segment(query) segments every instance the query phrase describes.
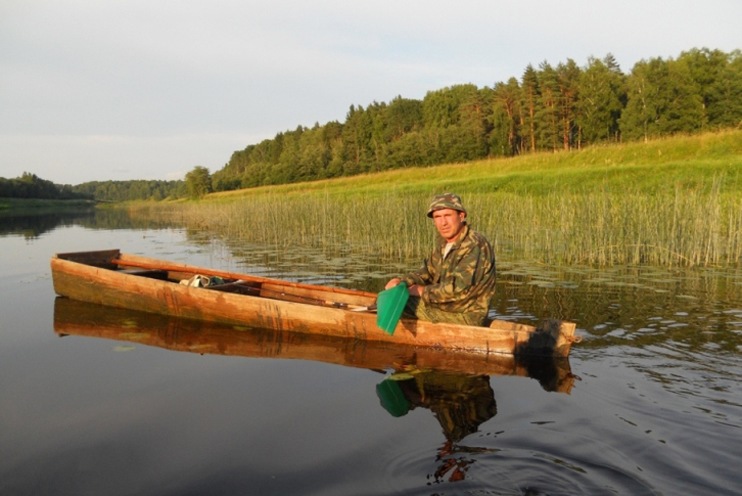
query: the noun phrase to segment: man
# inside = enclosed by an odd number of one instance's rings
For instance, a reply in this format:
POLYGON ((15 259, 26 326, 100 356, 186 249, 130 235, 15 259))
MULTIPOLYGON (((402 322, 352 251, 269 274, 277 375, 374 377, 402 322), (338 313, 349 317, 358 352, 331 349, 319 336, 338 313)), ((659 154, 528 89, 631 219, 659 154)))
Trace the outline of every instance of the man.
POLYGON ((472 230, 466 222, 467 213, 459 196, 451 193, 435 196, 426 214, 433 220, 440 237, 438 244, 419 270, 391 280, 386 284, 386 290, 403 282, 408 286, 410 297, 406 310, 418 318, 435 322, 448 322, 472 325, 482 325, 486 324, 490 301, 494 295, 496 271, 494 253, 490 244, 483 235, 472 230))

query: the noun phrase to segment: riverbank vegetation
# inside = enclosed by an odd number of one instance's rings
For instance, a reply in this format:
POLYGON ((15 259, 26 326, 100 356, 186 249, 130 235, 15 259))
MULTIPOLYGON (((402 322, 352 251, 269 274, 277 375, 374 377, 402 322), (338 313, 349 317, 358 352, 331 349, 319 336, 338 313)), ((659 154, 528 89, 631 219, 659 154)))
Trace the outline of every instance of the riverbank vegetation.
POLYGON ((211 194, 200 201, 139 204, 131 207, 136 215, 166 216, 191 228, 213 233, 231 244, 243 246, 269 245, 282 251, 305 247, 321 251, 328 258, 350 251, 363 252, 383 260, 417 260, 428 252, 436 234, 424 214, 431 195, 452 190, 462 195, 474 228, 485 233, 495 243, 499 257, 531 260, 551 264, 611 265, 616 264, 652 264, 670 266, 738 265, 742 259, 742 131, 736 130, 624 144, 602 145, 576 151, 536 154, 430 167, 388 171, 345 178, 256 188, 211 194))
POLYGON ((465 84, 429 91, 422 100, 398 97, 389 102, 351 105, 344 122, 334 121, 309 127, 301 126, 235 152, 223 168, 213 173, 211 188, 215 191, 351 176, 367 173, 501 157, 513 157, 546 152, 577 150, 596 145, 635 141, 646 141, 677 134, 697 133, 737 127, 742 121, 742 54, 738 49, 730 53, 703 48, 690 50, 675 58, 654 58, 638 61, 627 74, 610 54, 602 59, 590 58, 583 68, 570 59, 555 66, 545 61, 536 68, 528 64, 521 77, 482 88, 465 84))

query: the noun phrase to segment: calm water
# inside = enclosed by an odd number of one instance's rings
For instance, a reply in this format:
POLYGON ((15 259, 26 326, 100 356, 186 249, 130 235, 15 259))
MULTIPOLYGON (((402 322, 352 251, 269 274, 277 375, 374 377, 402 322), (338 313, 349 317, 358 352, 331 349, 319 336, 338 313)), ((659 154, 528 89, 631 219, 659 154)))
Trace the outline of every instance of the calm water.
POLYGON ((261 247, 230 248, 178 229, 126 228, 126 220, 82 215, 0 220, 0 313, 0 495, 191 495, 214 494, 301 495, 738 494, 742 492, 742 353, 742 271, 623 268, 602 271, 529 266, 501 259, 496 313, 528 322, 551 316, 575 320, 584 342, 574 347, 567 366, 575 380, 549 367, 512 368, 516 375, 475 364, 479 375, 425 368, 395 370, 391 364, 425 359, 338 343, 296 339, 255 330, 224 329, 55 300, 48 263, 54 252, 110 248, 219 268, 282 275, 377 290, 396 268, 375 266, 368 260, 329 260, 316 254, 273 254, 261 247))

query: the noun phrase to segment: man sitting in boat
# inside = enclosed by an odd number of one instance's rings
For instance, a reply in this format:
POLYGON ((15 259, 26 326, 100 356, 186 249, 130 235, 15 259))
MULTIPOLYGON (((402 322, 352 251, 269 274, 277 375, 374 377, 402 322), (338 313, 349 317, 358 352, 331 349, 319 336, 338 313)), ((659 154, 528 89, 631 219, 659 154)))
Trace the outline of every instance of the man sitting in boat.
POLYGON ((432 218, 440 237, 436 247, 418 270, 390 280, 386 285, 386 290, 404 282, 409 289, 410 297, 405 311, 422 320, 473 325, 485 325, 491 299, 494 295, 496 271, 494 252, 486 237, 470 228, 467 221, 467 212, 459 196, 451 193, 447 193, 434 197, 426 215, 432 218))

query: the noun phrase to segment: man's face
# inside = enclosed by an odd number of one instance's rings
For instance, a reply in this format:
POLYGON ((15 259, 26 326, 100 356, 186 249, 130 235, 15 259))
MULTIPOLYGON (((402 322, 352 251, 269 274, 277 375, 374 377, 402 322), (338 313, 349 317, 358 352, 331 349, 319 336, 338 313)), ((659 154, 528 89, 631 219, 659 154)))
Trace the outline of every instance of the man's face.
POLYGON ((433 212, 433 220, 440 235, 448 242, 453 241, 462 229, 464 225, 465 214, 456 210, 450 209, 441 209, 433 212))

